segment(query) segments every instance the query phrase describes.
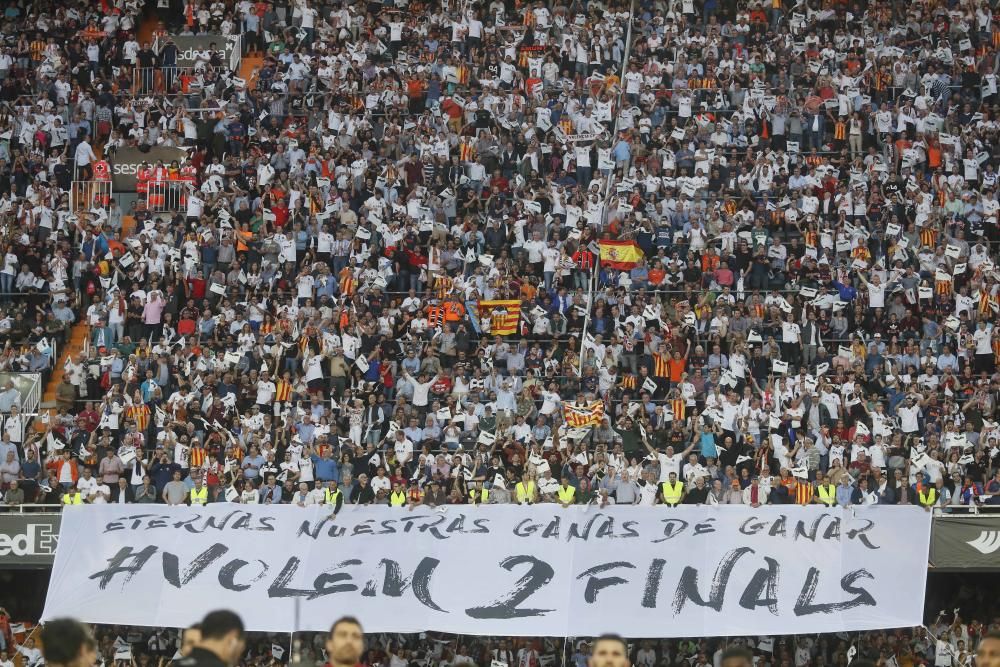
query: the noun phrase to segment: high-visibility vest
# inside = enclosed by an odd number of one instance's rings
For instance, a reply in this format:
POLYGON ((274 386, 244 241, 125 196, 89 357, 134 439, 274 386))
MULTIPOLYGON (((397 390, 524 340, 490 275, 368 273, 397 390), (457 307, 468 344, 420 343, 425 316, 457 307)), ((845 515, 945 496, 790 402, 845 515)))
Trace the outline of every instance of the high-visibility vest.
POLYGON ((534 500, 535 485, 534 480, 529 480, 527 483, 523 482, 518 482, 515 489, 518 503, 530 502, 534 500))
POLYGON ((191 488, 190 495, 191 505, 203 505, 207 504, 208 494, 208 489, 204 485, 200 490, 196 488, 191 488))
POLYGON ((825 485, 818 485, 817 488, 820 502, 831 507, 836 504, 836 486, 829 484, 825 485))
POLYGON ((918 496, 920 505, 926 507, 934 505, 938 496, 936 487, 931 487, 925 492, 922 488, 919 492, 918 496))
POLYGON ((325 503, 329 505, 336 505, 338 500, 342 493, 339 489, 332 491, 328 488, 324 488, 325 498, 325 503))
POLYGON ((81 494, 77 491, 72 497, 69 493, 65 493, 62 498, 62 503, 65 505, 76 505, 83 504, 81 494))
MULTIPOLYGON (((486 503, 488 499, 488 490, 484 488, 477 491, 480 495, 480 502, 486 503)), ((471 489, 469 492, 470 501, 471 499, 474 503, 476 500, 477 489, 471 489)))
POLYGON ((662 494, 665 503, 669 505, 677 505, 681 500, 683 493, 684 486, 683 482, 677 481, 672 485, 668 482, 663 482, 661 485, 662 494))
POLYGON ((390 505, 394 507, 399 506, 405 505, 407 500, 405 491, 395 492, 394 490, 390 495, 390 505))
POLYGON ((561 503, 572 503, 574 500, 576 491, 575 487, 570 486, 565 488, 561 487, 557 491, 558 498, 561 503))

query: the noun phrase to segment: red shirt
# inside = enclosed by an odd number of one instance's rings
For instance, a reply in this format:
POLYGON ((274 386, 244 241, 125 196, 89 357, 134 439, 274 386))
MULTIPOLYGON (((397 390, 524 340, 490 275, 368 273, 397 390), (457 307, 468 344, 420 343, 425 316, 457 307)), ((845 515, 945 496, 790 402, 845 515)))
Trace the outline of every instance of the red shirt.
POLYGON ((207 284, 203 278, 199 277, 193 277, 188 279, 188 284, 190 288, 192 298, 198 299, 202 299, 205 297, 207 284))
POLYGON ((100 421, 100 417, 96 411, 90 410, 85 410, 78 414, 78 418, 85 420, 85 427, 87 431, 93 432, 97 427, 100 421))

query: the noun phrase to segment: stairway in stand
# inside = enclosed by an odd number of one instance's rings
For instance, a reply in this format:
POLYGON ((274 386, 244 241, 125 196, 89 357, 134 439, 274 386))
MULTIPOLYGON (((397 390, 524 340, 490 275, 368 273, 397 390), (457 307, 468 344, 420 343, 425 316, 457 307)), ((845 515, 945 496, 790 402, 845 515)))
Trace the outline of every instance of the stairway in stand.
POLYGON ((56 390, 64 376, 64 366, 67 356, 75 356, 83 350, 85 340, 89 332, 89 326, 84 322, 79 321, 72 326, 68 340, 64 347, 57 349, 59 357, 56 359, 52 374, 43 394, 41 408, 55 408, 56 390))
MULTIPOLYGON (((55 407, 56 391, 64 376, 64 365, 68 355, 74 357, 83 350, 85 341, 89 333, 89 328, 82 320, 84 313, 78 313, 79 321, 73 325, 66 345, 57 351, 59 356, 55 363, 53 372, 43 394, 42 402, 40 407, 51 409, 55 407)), ((133 232, 136 222, 134 216, 127 215, 122 218, 122 238, 127 238, 133 232)))
POLYGON ((244 56, 241 61, 239 73, 239 77, 247 81, 248 88, 253 89, 256 85, 256 81, 258 70, 262 67, 264 60, 262 56, 244 56))
POLYGON ((140 45, 147 43, 152 44, 153 36, 160 22, 156 12, 154 12, 144 19, 138 26, 136 33, 136 39, 140 45))

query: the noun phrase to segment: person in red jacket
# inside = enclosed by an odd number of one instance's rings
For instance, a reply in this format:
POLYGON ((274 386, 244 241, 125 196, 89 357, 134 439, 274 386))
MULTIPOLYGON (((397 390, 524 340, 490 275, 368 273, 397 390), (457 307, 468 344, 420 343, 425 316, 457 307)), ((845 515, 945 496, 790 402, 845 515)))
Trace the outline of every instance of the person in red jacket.
POLYGON ((63 458, 56 463, 56 474, 60 484, 65 489, 67 489, 75 484, 79 478, 79 472, 76 459, 71 456, 71 452, 67 449, 63 449, 63 458))

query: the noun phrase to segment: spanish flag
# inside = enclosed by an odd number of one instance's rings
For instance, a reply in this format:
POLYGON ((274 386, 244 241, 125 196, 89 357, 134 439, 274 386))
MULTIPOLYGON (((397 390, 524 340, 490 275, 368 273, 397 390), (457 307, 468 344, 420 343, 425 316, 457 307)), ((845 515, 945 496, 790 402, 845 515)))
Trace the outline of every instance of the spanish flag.
POLYGON ((480 320, 484 325, 489 320, 489 333, 493 335, 513 335, 517 333, 521 310, 521 302, 517 300, 491 300, 491 301, 478 301, 478 312, 480 320))
POLYGON ((569 427, 578 428, 601 425, 604 415, 604 403, 601 401, 597 401, 585 406, 576 406, 566 403, 563 404, 564 420, 569 427))
POLYGON ((630 270, 636 266, 643 253, 635 241, 600 240, 600 260, 602 264, 611 268, 621 270, 630 270))

